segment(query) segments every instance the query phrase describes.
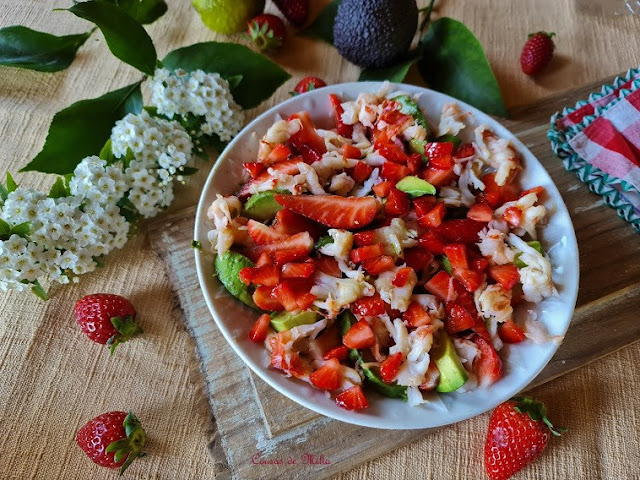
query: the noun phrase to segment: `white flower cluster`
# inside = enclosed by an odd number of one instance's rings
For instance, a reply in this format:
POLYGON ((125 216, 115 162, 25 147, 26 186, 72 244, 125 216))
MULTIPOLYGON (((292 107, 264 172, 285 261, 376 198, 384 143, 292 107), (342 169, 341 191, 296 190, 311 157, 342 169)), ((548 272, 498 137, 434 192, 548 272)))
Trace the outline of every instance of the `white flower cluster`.
POLYGON ((172 118, 176 115, 186 116, 190 113, 198 117, 204 117, 200 133, 208 136, 215 133, 223 141, 229 141, 241 130, 244 122, 244 115, 241 108, 235 101, 230 91, 229 83, 217 73, 207 73, 201 70, 197 70, 189 73, 178 68, 172 75, 166 68, 156 69, 154 77, 150 80, 151 96, 151 104, 156 107, 159 114, 172 118))

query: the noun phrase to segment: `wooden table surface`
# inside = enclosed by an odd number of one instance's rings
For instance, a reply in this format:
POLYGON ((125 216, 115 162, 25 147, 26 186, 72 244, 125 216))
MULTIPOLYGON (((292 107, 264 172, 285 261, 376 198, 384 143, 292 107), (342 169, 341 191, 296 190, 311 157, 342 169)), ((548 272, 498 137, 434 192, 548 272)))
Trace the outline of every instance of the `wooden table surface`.
MULTIPOLYGON (((149 431, 149 455, 128 471, 129 478, 213 478, 216 467, 206 449, 217 441, 208 430, 209 413, 201 391, 203 382, 195 365, 190 337, 182 328, 162 266, 147 242, 143 231, 121 251, 111 255, 104 269, 83 278, 79 285, 53 288, 54 298, 45 304, 25 294, 8 293, 0 295, 0 470, 2 478, 114 478, 114 473, 92 465, 73 444, 74 431, 87 419, 110 409, 134 409, 149 431), (97 290, 130 295, 139 310, 147 336, 123 347, 113 359, 80 335, 70 315, 74 300, 97 290)), ((553 94, 616 74, 640 64, 640 17, 588 16, 577 9, 578 0, 476 0, 471 2, 448 0, 438 2, 437 14, 460 19, 475 33, 484 46, 509 108, 538 101, 553 94), (548 71, 534 81, 521 73, 517 57, 528 32, 542 30, 556 32, 557 53, 548 71)), ((548 404, 553 416, 571 428, 569 435, 551 448, 540 461, 519 475, 519 479, 560 478, 640 478, 635 460, 638 450, 638 399, 628 393, 637 389, 640 345, 636 344, 533 391, 548 404)), ((93 97, 127 84, 140 74, 112 57, 99 34, 89 40, 67 72, 47 74, 0 67, 0 174, 17 171, 40 150, 52 115, 76 100, 93 97)), ((487 415, 446 429, 342 475, 343 479, 406 478, 481 478, 481 447, 487 415)), ((313 73, 331 83, 356 80, 359 70, 342 59, 330 45, 293 35, 277 59, 294 77, 250 116, 284 100, 299 78, 313 73)), ((167 14, 148 28, 160 56, 175 48, 204 40, 246 41, 241 35, 224 38, 205 29, 188 1, 172 0, 167 14)), ((69 7, 71 1, 0 0, 0 27, 22 24, 59 35, 86 31, 86 23, 65 12, 51 12, 52 7, 69 7)), ((195 203, 206 172, 202 171, 186 187, 180 187, 173 210, 195 203)), ((15 177, 21 185, 47 189, 53 178, 36 174, 20 174, 15 177)), ((327 2, 311 0, 314 13, 327 2)), ((407 79, 413 83, 422 83, 413 72, 407 79)))

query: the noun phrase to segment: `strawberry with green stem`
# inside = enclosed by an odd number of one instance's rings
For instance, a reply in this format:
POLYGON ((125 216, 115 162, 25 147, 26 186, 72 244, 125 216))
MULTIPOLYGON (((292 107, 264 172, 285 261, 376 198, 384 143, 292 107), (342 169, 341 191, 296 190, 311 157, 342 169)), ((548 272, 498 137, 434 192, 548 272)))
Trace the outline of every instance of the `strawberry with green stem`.
POLYGON ((248 28, 247 32, 259 51, 267 53, 274 53, 279 50, 286 39, 287 34, 286 27, 282 19, 275 15, 269 14, 262 14, 255 17, 248 22, 248 28))

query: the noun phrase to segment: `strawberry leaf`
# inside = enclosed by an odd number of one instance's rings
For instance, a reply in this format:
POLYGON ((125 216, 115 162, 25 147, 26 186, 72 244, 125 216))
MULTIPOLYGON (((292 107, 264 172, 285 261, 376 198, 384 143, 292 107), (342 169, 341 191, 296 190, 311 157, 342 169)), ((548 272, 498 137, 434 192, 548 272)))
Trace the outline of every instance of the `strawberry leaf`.
POLYGON ((333 45, 333 32, 335 17, 337 13, 341 0, 333 0, 321 11, 316 20, 298 34, 320 39, 332 45, 333 45))
POLYGON ((414 56, 403 60, 389 67, 377 69, 363 69, 358 80, 361 81, 382 81, 387 80, 391 82, 399 83, 403 82, 412 65, 418 60, 418 56, 414 56))

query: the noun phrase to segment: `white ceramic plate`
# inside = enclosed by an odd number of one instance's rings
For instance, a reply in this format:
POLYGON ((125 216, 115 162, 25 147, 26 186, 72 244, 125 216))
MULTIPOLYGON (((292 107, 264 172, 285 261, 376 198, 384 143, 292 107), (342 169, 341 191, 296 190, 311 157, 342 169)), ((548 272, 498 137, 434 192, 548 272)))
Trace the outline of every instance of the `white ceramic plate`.
MULTIPOLYGON (((278 391, 301 405, 324 415, 349 423, 384 429, 421 429, 451 424, 488 411, 520 391, 531 382, 549 361, 558 347, 557 343, 534 344, 529 340, 516 345, 506 345, 500 354, 504 361, 505 376, 489 388, 434 396, 435 401, 413 408, 403 401, 368 392, 370 408, 360 412, 351 412, 338 407, 326 393, 269 368, 269 355, 265 348, 248 340, 248 332, 259 314, 232 297, 213 275, 213 256, 208 250, 207 232, 212 228, 206 216, 207 209, 218 193, 225 195, 234 194, 243 182, 243 162, 256 160, 259 140, 275 121, 302 110, 308 110, 318 128, 333 128, 333 116, 328 97, 332 92, 345 100, 355 99, 361 92, 378 92, 382 85, 378 82, 360 82, 329 86, 290 99, 265 112, 248 125, 230 144, 219 158, 204 187, 197 210, 194 237, 202 243, 203 249, 194 251, 200 286, 212 315, 225 338, 245 363, 260 377, 278 391)), ((552 211, 547 225, 541 228, 541 242, 551 258, 553 277, 559 295, 532 307, 552 335, 564 336, 570 322, 577 297, 579 269, 577 244, 569 213, 556 187, 545 170, 529 150, 506 129, 490 117, 476 109, 443 94, 419 87, 401 84, 395 90, 411 94, 420 94, 419 105, 432 125, 437 125, 443 103, 454 101, 472 115, 461 135, 465 141, 471 141, 475 125, 488 124, 500 137, 510 139, 522 156, 525 169, 518 177, 524 189, 543 184, 548 194, 547 207, 552 211)))

